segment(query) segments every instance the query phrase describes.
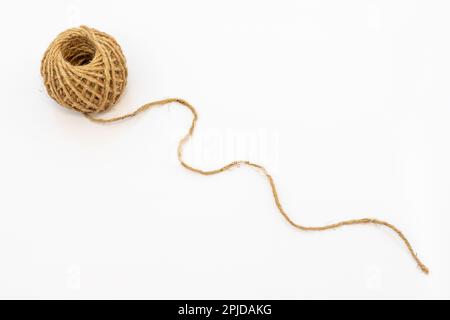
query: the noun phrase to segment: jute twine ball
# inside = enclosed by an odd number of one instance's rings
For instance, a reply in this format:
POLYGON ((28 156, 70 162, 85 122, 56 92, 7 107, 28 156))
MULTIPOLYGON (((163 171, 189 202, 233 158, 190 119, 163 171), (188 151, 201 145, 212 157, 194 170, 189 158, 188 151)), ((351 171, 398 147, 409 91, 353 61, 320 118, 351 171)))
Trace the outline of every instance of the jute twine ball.
POLYGON ((396 233, 405 244, 407 249, 422 271, 428 275, 429 271, 416 254, 407 238, 397 227, 388 222, 371 218, 365 218, 346 220, 321 226, 306 226, 295 222, 283 208, 274 180, 264 166, 245 160, 234 161, 216 169, 206 170, 192 166, 183 160, 183 147, 193 135, 198 117, 196 109, 185 100, 177 98, 169 98, 147 103, 130 113, 111 118, 99 118, 95 114, 106 110, 115 104, 126 86, 127 74, 126 61, 120 47, 112 36, 85 26, 67 30, 58 35, 46 51, 42 60, 41 71, 48 94, 60 104, 68 108, 81 112, 90 120, 99 123, 108 123, 115 122, 130 118, 155 107, 176 103, 188 109, 192 114, 192 123, 187 133, 179 142, 177 152, 179 162, 186 169, 205 176, 216 175, 240 166, 247 166, 260 172, 266 177, 271 189, 276 207, 289 224, 302 231, 323 231, 353 225, 368 224, 387 227, 396 233))
POLYGON ((41 62, 41 72, 48 94, 62 106, 84 113, 98 113, 106 110, 116 103, 125 88, 127 80, 127 70, 125 58, 119 45, 114 38, 107 34, 82 25, 80 28, 73 28, 60 33, 47 49, 41 62))

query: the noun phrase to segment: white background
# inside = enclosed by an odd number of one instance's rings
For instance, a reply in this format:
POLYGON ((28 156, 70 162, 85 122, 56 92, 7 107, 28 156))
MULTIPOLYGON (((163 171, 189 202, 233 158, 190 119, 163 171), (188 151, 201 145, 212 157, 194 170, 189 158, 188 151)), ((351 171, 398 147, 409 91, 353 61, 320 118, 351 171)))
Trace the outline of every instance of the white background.
POLYGON ((14 1, 2 1, 0 13, 1 48, 0 185, 0 298, 286 298, 450 298, 450 26, 448 1, 260 1, 14 1), (323 233, 304 233, 290 227, 277 212, 266 179, 254 171, 244 168, 213 177, 198 176, 181 168, 176 159, 176 143, 190 125, 190 113, 177 106, 155 110, 119 124, 104 126, 89 122, 79 114, 60 107, 47 96, 39 71, 41 57, 48 45, 59 32, 82 23, 112 34, 121 45, 128 61, 129 81, 125 94, 110 115, 122 114, 144 103, 167 97, 182 97, 195 105, 200 115, 196 136, 186 151, 187 162, 209 170, 235 158, 248 158, 266 165, 276 179, 283 204, 295 221, 308 225, 319 225, 349 218, 375 217, 393 222, 408 236, 417 252, 431 270, 430 276, 422 275, 400 240, 391 232, 380 227, 356 226, 323 233))

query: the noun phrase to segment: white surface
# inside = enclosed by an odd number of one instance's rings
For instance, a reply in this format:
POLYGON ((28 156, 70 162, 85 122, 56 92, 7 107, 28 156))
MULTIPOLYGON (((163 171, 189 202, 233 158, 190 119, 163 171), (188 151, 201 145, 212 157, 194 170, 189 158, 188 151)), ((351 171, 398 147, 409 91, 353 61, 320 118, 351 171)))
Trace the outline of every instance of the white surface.
POLYGON ((2 36, 1 64, 0 171, 0 298, 438 298, 450 298, 450 123, 450 3, 446 1, 161 1, 14 1, 2 2, 0 21, 2 36), (389 220, 403 230, 432 272, 429 277, 422 275, 398 238, 383 228, 359 226, 316 234, 301 233, 288 225, 276 211, 266 179, 247 168, 212 177, 200 177, 181 168, 176 161, 176 142, 190 125, 190 113, 174 105, 168 109, 154 110, 129 121, 107 127, 90 123, 79 114, 61 108, 47 96, 39 74, 41 56, 52 39, 67 27, 85 24, 112 34, 122 46, 128 61, 129 81, 125 94, 111 114, 121 114, 152 100, 168 97, 182 97, 197 106, 200 116, 194 143, 186 149, 188 162, 202 168, 214 168, 234 158, 248 158, 266 165, 276 178, 285 208, 297 222, 313 225, 366 216, 389 220))

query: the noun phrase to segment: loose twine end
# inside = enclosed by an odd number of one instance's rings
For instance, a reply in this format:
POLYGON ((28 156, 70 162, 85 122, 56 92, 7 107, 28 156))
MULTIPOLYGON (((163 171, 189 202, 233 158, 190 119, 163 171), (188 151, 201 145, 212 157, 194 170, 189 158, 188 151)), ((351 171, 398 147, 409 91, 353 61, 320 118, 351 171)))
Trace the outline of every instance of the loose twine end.
POLYGON ((212 170, 204 170, 196 168, 186 163, 183 158, 183 148, 186 143, 193 135, 198 117, 197 112, 193 106, 183 99, 174 98, 167 99, 156 101, 146 104, 139 108, 134 112, 117 117, 107 119, 97 118, 87 112, 85 116, 92 121, 103 123, 109 123, 118 121, 135 116, 138 114, 154 107, 163 106, 172 103, 176 103, 187 108, 193 115, 191 126, 187 134, 179 141, 177 153, 180 164, 185 168, 193 172, 206 176, 218 174, 232 169, 236 167, 247 166, 258 171, 266 177, 270 185, 275 204, 278 210, 288 223, 294 227, 303 231, 323 231, 331 229, 335 229, 346 226, 361 224, 381 225, 390 229, 396 233, 404 243, 413 258, 423 273, 429 275, 429 268, 422 262, 414 251, 409 241, 399 229, 393 225, 385 221, 371 218, 366 218, 349 220, 338 222, 333 224, 316 227, 304 226, 293 221, 291 217, 287 214, 282 205, 280 199, 273 177, 268 172, 264 166, 248 161, 234 161, 227 164, 220 168, 212 170))

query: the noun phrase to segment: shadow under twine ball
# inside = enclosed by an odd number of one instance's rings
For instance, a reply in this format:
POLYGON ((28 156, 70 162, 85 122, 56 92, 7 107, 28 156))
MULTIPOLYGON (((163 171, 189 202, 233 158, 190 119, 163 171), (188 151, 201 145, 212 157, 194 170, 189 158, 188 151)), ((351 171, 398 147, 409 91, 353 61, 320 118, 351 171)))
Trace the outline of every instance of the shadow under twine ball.
POLYGON ((84 113, 98 113, 107 110, 116 103, 124 90, 127 82, 127 73, 126 60, 119 45, 114 38, 107 34, 92 28, 82 26, 78 28, 73 28, 60 33, 47 49, 42 60, 41 72, 48 94, 62 106, 84 113))

